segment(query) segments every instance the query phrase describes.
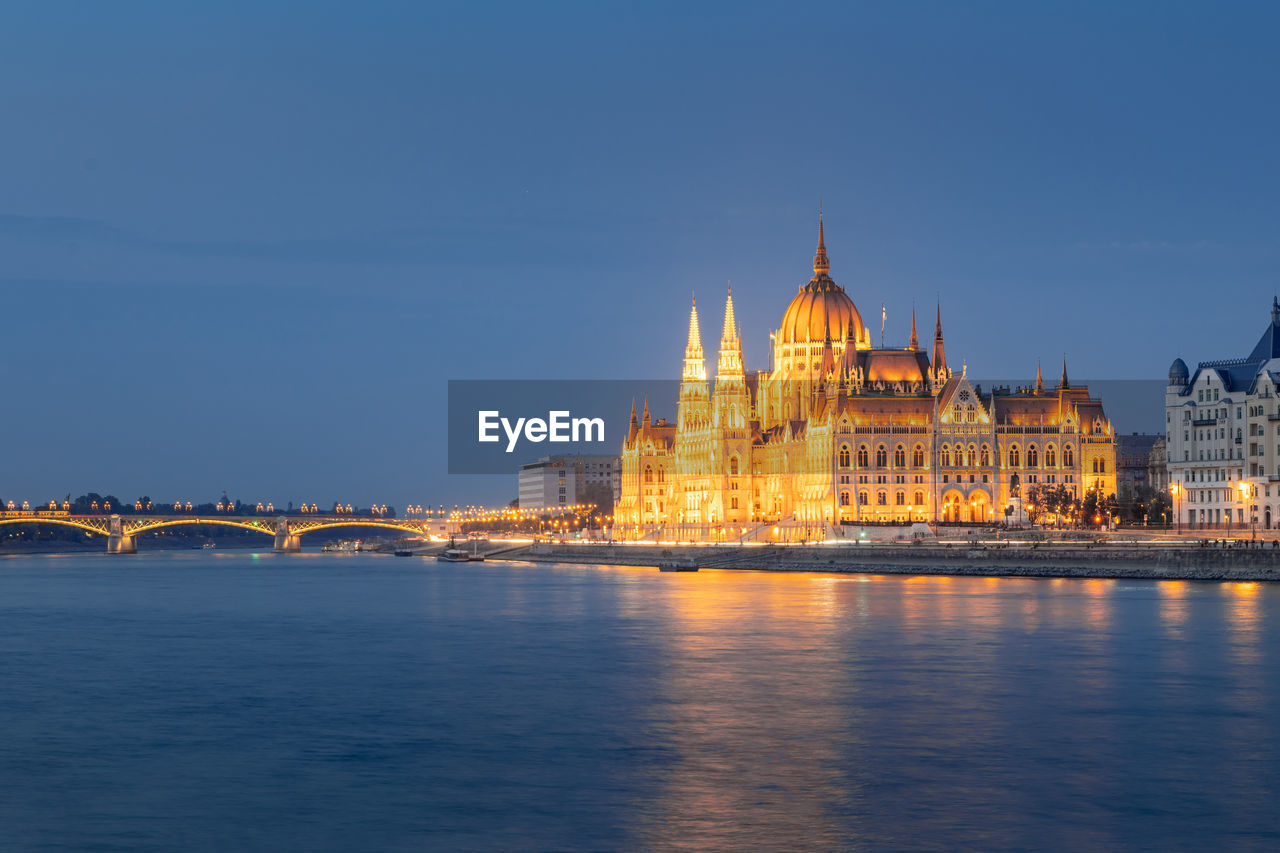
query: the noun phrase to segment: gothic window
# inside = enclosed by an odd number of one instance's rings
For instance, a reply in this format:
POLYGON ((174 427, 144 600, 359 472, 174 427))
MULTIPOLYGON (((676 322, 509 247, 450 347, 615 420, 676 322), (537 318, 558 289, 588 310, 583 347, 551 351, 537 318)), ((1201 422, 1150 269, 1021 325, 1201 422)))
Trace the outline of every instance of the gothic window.
POLYGON ((1046 467, 1056 467, 1057 463, 1056 454, 1056 448, 1052 445, 1047 446, 1045 452, 1045 463, 1046 467))
POLYGON ((868 467, 869 463, 868 458, 868 447, 864 444, 859 447, 858 451, 857 462, 860 467, 868 467))
POLYGON ((737 456, 733 456, 730 460, 729 473, 735 476, 739 474, 739 461, 737 456))
POLYGON ((965 464, 967 467, 971 467, 975 465, 976 457, 976 447, 973 445, 969 445, 967 449, 965 460, 965 464))
POLYGON ((876 450, 876 467, 887 467, 887 448, 883 445, 879 445, 876 450))
POLYGON ((738 497, 732 497, 730 507, 732 509, 738 509, 738 497))
POLYGON ((1038 467, 1038 451, 1036 445, 1030 445, 1027 449, 1027 467, 1038 467))
POLYGON ((868 504, 868 493, 865 491, 860 491, 858 494, 858 498, 859 504, 864 506, 868 504))
POLYGON ((951 466, 951 451, 949 445, 943 445, 941 451, 941 460, 940 464, 943 466, 951 466))
POLYGON ((1020 456, 1020 452, 1017 445, 1013 445, 1008 452, 1008 466, 1012 468, 1021 467, 1020 456))
POLYGON ((895 493, 895 505, 899 506, 903 506, 905 503, 905 492, 900 490, 895 493))
POLYGON ((1063 452, 1063 463, 1066 468, 1074 467, 1074 453, 1072 445, 1065 445, 1063 452))
POLYGON ((644 471, 644 483, 653 483, 653 471, 652 466, 646 465, 644 471))
POLYGON ((849 492, 846 490, 842 490, 840 493, 840 506, 849 506, 849 492))
POLYGON ((906 457, 904 445, 898 445, 895 450, 894 455, 894 463, 895 467, 905 467, 906 463, 906 457))
POLYGON ((913 499, 913 505, 918 506, 924 506, 924 495, 923 491, 918 490, 914 492, 913 499))
POLYGON ((981 448, 980 459, 980 466, 987 467, 991 465, 990 448, 987 444, 983 444, 981 448))
POLYGON ((848 468, 850 464, 850 453, 848 445, 841 445, 839 452, 839 466, 843 468, 848 468))
POLYGON ((913 450, 912 461, 912 465, 917 468, 924 467, 924 450, 922 445, 917 444, 913 450))
POLYGON ((665 479, 664 470, 662 467, 657 469, 657 483, 663 483, 665 479))
POLYGON ((877 505, 887 505, 887 495, 885 491, 882 490, 877 492, 877 505))

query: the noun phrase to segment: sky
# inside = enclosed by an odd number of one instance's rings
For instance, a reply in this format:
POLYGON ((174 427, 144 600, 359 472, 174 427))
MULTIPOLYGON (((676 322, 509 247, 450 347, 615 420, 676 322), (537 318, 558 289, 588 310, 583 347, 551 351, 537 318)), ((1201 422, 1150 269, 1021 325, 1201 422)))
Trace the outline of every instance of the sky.
POLYGON ((691 292, 699 293, 706 347, 718 338, 725 287, 731 281, 749 369, 764 366, 770 331, 810 271, 821 199, 832 272, 873 328, 885 303, 888 343, 905 343, 913 304, 926 328, 940 299, 949 358, 976 376, 1025 377, 1067 355, 1072 378, 1161 379, 1172 361, 1244 356, 1266 324, 1279 265, 1275 5, 1127 3, 679 4, 572 3, 65 3, 8 1, 0 12, 0 426, 9 452, 0 457, 0 498, 39 501, 92 491, 175 498, 408 504, 499 502, 515 497, 515 478, 446 476, 444 396, 448 379, 664 379, 678 376, 691 292))

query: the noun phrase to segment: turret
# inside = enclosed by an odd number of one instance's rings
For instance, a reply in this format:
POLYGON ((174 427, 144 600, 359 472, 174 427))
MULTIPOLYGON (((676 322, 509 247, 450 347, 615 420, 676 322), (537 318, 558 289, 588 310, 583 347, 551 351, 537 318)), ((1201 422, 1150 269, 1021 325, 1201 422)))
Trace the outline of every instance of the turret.
POLYGON ((1070 388, 1067 372, 1066 361, 1064 356, 1062 367, 1062 371, 1059 386, 1060 390, 1070 388))
POLYGON ((912 311, 910 339, 909 337, 908 350, 915 351, 919 349, 916 322, 916 313, 913 305, 912 311))
POLYGON ((741 343, 737 328, 730 288, 726 301, 724 325, 718 357, 715 393, 712 406, 714 423, 718 428, 746 428, 748 401, 741 343))
POLYGON ((946 370, 946 360, 940 313, 940 302, 937 308, 937 315, 931 360, 931 364, 935 371, 946 370))
POLYGON ((1044 385, 1040 361, 1037 362, 1037 372, 1034 393, 1038 395, 1044 394, 1044 385))
POLYGON ((701 341, 700 327, 695 298, 690 311, 689 328, 678 404, 677 425, 682 430, 710 420, 709 394, 703 349, 701 341))

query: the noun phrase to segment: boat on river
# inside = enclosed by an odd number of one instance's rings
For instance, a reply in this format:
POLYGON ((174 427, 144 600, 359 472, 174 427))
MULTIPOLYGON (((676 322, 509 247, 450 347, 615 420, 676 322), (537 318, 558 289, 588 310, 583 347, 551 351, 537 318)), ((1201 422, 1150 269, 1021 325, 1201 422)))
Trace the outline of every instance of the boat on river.
POLYGON ((479 540, 473 540, 473 547, 471 551, 457 547, 455 540, 451 537, 448 549, 437 556, 437 561, 450 562, 475 562, 484 561, 484 556, 478 553, 479 540))

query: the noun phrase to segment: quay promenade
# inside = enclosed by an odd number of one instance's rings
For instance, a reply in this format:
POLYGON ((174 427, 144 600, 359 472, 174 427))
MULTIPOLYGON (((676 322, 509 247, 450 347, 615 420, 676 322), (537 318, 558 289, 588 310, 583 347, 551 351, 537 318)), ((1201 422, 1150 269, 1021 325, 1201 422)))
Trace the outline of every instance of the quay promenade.
POLYGON ((970 543, 879 543, 770 546, 734 545, 727 546, 540 543, 509 552, 502 558, 561 563, 648 566, 671 560, 691 560, 701 568, 770 571, 837 572, 868 574, 904 574, 1193 580, 1280 581, 1280 550, 1272 542, 1170 541, 1112 542, 984 542, 980 540, 970 543))

